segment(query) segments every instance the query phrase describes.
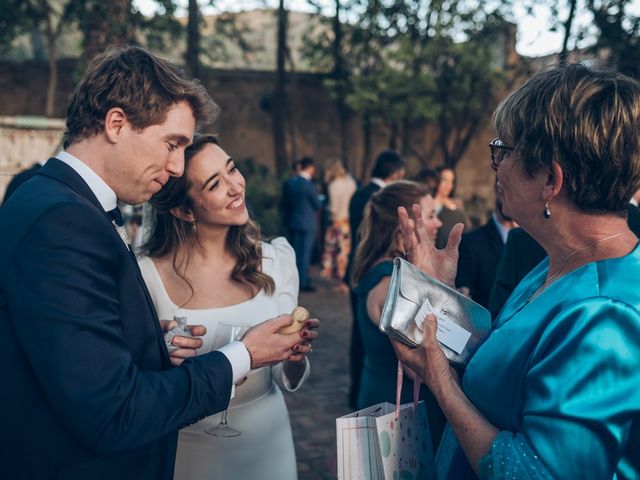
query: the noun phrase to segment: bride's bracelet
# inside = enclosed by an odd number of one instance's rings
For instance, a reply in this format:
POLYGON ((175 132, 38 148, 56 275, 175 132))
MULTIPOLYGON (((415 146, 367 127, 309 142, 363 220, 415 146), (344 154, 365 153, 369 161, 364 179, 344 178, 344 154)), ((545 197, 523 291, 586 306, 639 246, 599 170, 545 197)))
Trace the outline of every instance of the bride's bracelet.
POLYGON ((250 361, 250 369, 253 369, 254 365, 254 359, 251 351, 247 345, 243 342, 240 342, 243 344, 249 355, 250 361))

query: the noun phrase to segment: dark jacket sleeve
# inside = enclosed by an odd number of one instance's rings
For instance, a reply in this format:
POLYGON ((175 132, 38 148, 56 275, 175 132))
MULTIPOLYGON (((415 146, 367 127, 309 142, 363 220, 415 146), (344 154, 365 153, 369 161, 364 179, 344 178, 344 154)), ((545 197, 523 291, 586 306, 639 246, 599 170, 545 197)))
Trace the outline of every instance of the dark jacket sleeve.
MULTIPOLYGON (((134 361, 126 333, 126 322, 151 321, 148 313, 140 318, 120 318, 121 291, 122 269, 123 256, 114 241, 112 227, 88 205, 62 204, 44 213, 24 236, 6 272, 7 297, 17 338, 28 359, 40 385, 54 410, 77 439, 88 448, 98 452, 121 451, 141 446, 201 417, 225 409, 228 404, 231 386, 231 367, 225 356, 216 352, 187 361, 180 367, 167 370, 141 370, 134 361)), ((140 348, 159 348, 156 343, 140 348)), ((140 304, 141 312, 149 306, 140 304)))
POLYGON ((306 194, 313 209, 313 210, 317 210, 321 208, 322 204, 315 184, 310 181, 305 182, 306 186, 306 194))
POLYGON ((459 254, 458 267, 455 284, 457 288, 464 287, 469 288, 471 297, 474 295, 477 264, 472 245, 474 239, 467 234, 462 236, 461 242, 459 246, 459 254))
POLYGON ((497 267, 495 281, 492 288, 489 300, 489 309, 494 320, 513 290, 519 281, 517 278, 516 255, 517 253, 514 248, 513 239, 513 235, 514 229, 509 234, 504 249, 497 267))

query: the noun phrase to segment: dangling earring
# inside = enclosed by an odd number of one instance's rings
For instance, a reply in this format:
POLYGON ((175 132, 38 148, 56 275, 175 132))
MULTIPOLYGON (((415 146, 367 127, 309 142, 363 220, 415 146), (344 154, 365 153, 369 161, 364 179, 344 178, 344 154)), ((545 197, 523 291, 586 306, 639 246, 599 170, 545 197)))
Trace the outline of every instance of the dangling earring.
POLYGON ((196 234, 197 232, 197 224, 195 219, 194 219, 191 225, 192 226, 192 230, 193 234, 196 234))
POLYGON ((549 203, 547 200, 545 203, 545 207, 543 211, 543 215, 545 219, 549 219, 551 217, 551 213, 549 207, 549 203))

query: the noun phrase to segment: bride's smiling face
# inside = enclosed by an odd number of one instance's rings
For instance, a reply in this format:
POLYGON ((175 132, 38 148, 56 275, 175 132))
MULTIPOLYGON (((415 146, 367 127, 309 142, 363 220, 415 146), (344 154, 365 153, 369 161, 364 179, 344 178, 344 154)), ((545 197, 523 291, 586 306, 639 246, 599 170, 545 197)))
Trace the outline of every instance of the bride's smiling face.
POLYGON ((221 148, 213 143, 208 143, 191 160, 186 174, 191 186, 188 193, 193 200, 193 212, 198 228, 205 225, 216 226, 230 226, 243 225, 250 219, 245 202, 245 179, 236 166, 232 158, 221 148))

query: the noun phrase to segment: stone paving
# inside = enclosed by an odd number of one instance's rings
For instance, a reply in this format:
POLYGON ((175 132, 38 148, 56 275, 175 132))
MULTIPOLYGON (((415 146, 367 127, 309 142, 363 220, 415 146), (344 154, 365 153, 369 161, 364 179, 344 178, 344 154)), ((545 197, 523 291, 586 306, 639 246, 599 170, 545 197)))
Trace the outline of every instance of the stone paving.
POLYGON ((311 366, 311 376, 299 392, 285 394, 291 420, 296 450, 299 480, 323 480, 336 478, 336 443, 335 418, 351 412, 346 402, 349 383, 349 348, 351 325, 351 312, 348 293, 337 293, 333 291, 334 284, 315 275, 312 270, 314 284, 317 288, 316 292, 300 294, 299 303, 310 311, 313 317, 321 319, 320 338, 314 344, 314 350, 310 356, 311 366))

